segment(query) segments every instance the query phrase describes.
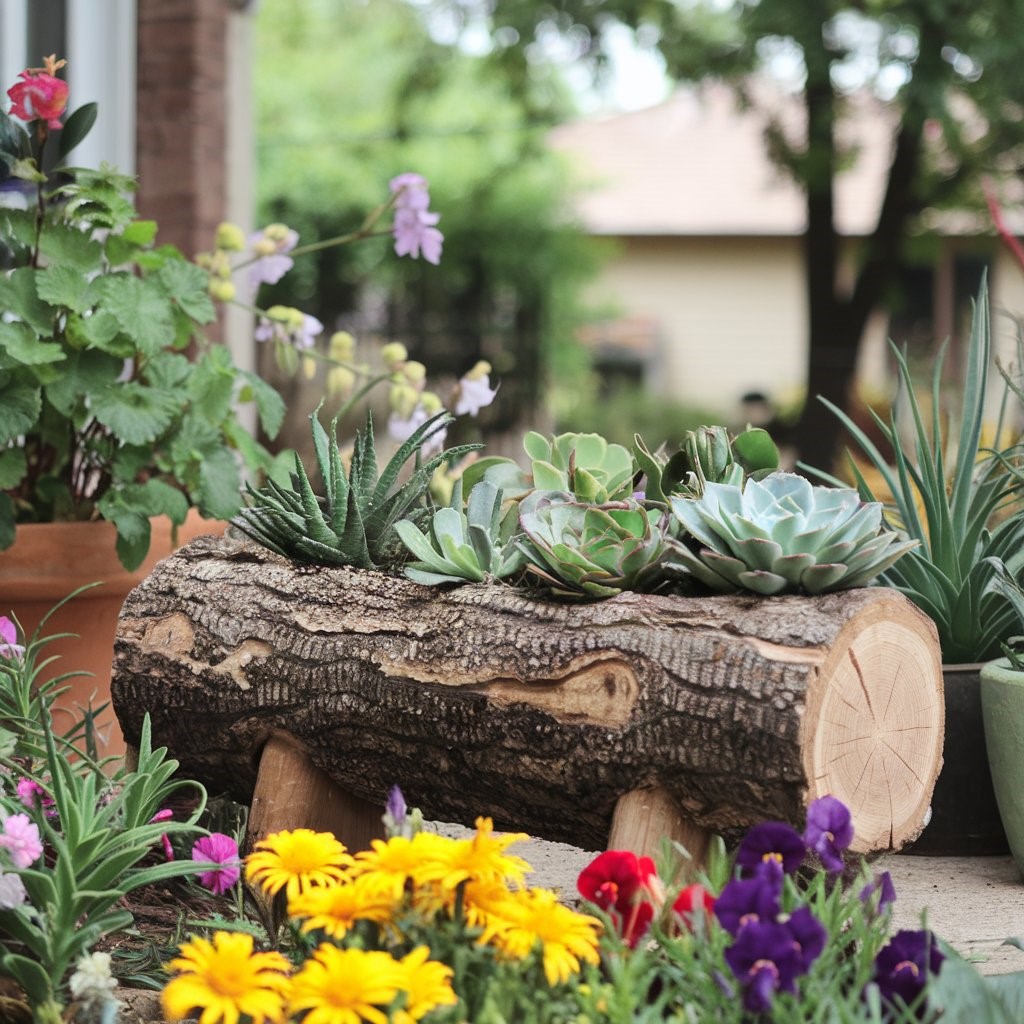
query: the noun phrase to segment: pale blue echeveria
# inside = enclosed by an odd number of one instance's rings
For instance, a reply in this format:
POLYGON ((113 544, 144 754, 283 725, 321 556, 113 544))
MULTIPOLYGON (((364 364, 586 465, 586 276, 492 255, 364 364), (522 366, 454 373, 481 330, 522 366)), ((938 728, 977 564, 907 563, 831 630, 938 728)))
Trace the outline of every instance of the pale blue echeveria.
POLYGON ((882 504, 862 501, 854 489, 814 486, 795 473, 775 472, 760 480, 748 479, 743 486, 708 482, 700 499, 670 498, 671 511, 686 532, 701 546, 697 552, 680 545, 677 556, 681 567, 716 592, 747 590, 766 595, 797 591, 816 594, 864 585, 916 545, 916 541, 901 541, 897 534, 882 527, 882 504))
POLYGON ((557 595, 569 597, 610 597, 624 590, 649 591, 657 589, 665 580, 664 565, 674 549, 667 529, 669 518, 664 512, 647 509, 633 499, 594 505, 576 502, 568 492, 533 491, 519 505, 519 520, 524 536, 521 546, 529 561, 528 571, 541 580, 557 595))

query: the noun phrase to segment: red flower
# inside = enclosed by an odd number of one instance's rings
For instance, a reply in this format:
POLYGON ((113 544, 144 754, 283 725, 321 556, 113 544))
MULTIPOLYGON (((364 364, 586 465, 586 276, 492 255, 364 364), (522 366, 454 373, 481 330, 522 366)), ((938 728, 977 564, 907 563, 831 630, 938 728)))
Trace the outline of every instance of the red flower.
POLYGON ((654 906, 650 898, 657 887, 656 869, 651 857, 638 857, 630 851, 606 851, 598 855, 580 874, 577 883, 580 894, 607 912, 617 921, 623 938, 633 948, 647 930, 654 915, 654 906))
POLYGON ((56 60, 52 56, 45 59, 45 68, 29 68, 19 74, 21 81, 14 84, 7 93, 12 102, 11 114, 24 121, 45 120, 51 129, 58 129, 62 127, 60 116, 66 109, 69 91, 67 83, 55 77, 55 73, 65 62, 56 60))
POLYGON ((681 923, 689 930, 693 930, 698 920, 705 922, 711 918, 716 898, 699 884, 692 884, 681 890, 673 903, 672 908, 674 914, 681 923))

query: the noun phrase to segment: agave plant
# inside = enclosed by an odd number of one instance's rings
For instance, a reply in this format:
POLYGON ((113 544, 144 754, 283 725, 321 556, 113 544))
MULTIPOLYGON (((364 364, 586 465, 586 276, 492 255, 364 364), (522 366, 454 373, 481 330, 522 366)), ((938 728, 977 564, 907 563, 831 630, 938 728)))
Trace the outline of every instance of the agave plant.
POLYGON ((337 417, 332 421, 330 431, 325 431, 318 418, 319 407, 310 417, 316 458, 327 496, 318 497, 297 454, 290 489, 270 480, 258 490, 247 485, 248 505, 232 521, 232 525, 270 549, 296 561, 367 568, 395 567, 407 560, 406 550, 393 527, 403 517, 415 523, 425 521, 430 512, 423 502, 434 470, 446 460, 454 460, 481 446, 473 444, 448 449, 415 468, 404 484, 397 481, 408 460, 419 457, 422 447, 453 419, 445 411, 425 421, 397 450, 378 476, 371 414, 363 430, 357 431, 347 479, 337 440, 337 417))
POLYGON ((566 597, 610 597, 624 590, 652 591, 665 582, 664 566, 674 548, 667 532, 668 518, 665 512, 647 509, 633 498, 594 506, 578 502, 567 492, 533 491, 519 505, 519 520, 524 536, 521 546, 528 560, 527 570, 546 584, 555 595, 566 597))
POLYGON ((795 473, 775 472, 760 481, 748 479, 742 488, 731 484, 706 483, 702 497, 695 499, 673 497, 670 501, 673 514, 700 546, 696 554, 683 544, 678 551, 679 565, 715 591, 749 590, 766 596, 794 590, 815 594, 864 585, 916 545, 917 541, 900 541, 897 534, 882 527, 882 505, 862 502, 855 489, 814 486, 795 473))
POLYGON ((435 511, 427 530, 422 530, 408 519, 398 521, 394 528, 406 548, 419 560, 404 567, 406 576, 418 583, 431 585, 506 578, 522 568, 527 559, 516 543, 518 528, 515 506, 510 506, 502 515, 502 492, 487 480, 482 481, 473 486, 464 510, 461 479, 456 482, 450 505, 435 511))
POLYGON ((725 426, 712 425, 688 431, 680 448, 669 457, 660 449, 652 453, 638 434, 633 438, 636 460, 645 476, 645 500, 667 505, 670 495, 699 496, 707 482, 731 483, 739 487, 747 476, 759 479, 779 468, 779 450, 766 430, 750 427, 731 438, 725 426))
MULTIPOLYGON (((871 486, 852 458, 851 463, 858 490, 865 500, 885 500, 891 518, 903 534, 919 542, 915 550, 883 574, 881 582, 901 591, 935 622, 945 664, 982 662, 999 656, 1001 642, 1016 629, 1016 614, 1003 589, 994 585, 1003 564, 1018 579, 1024 569, 1024 516, 1020 510, 1024 479, 1015 467, 1022 448, 1018 442, 994 450, 985 447, 985 413, 992 348, 987 286, 984 280, 975 304, 960 405, 959 428, 952 444, 941 420, 942 355, 936 362, 931 381, 931 417, 923 414, 904 353, 891 344, 902 393, 910 419, 909 442, 905 442, 895 408, 888 423, 873 413, 875 424, 894 452, 894 466, 843 410, 821 399, 838 416, 861 452, 875 470, 882 485, 871 486)), ((995 428, 995 437, 1001 437, 1006 393, 995 428)), ((814 470, 820 478, 838 484, 834 477, 814 470)))

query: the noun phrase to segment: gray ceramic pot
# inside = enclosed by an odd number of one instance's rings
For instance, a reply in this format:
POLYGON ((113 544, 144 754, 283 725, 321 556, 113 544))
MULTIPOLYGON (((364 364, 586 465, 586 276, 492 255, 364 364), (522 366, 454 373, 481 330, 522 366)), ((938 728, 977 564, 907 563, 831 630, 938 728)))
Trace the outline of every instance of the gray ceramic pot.
POLYGON ((987 663, 981 670, 981 691, 984 725, 991 775, 999 809, 1011 852, 1019 871, 1024 875, 1024 672, 1012 669, 1006 658, 987 663))

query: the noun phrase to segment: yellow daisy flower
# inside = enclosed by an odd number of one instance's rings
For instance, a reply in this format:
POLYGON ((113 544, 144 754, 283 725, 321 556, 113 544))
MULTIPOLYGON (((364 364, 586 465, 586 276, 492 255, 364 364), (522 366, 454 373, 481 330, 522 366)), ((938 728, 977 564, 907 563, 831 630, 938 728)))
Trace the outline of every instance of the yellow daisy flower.
POLYGON ((171 961, 170 968, 181 973, 167 984, 161 994, 163 1016, 169 1020, 183 1019, 196 1010, 201 1010, 200 1024, 236 1024, 242 1015, 248 1016, 254 1024, 284 1021, 284 1007, 289 989, 288 962, 277 952, 253 953, 253 936, 241 933, 215 932, 212 941, 197 937, 180 947, 180 956, 171 961))
POLYGON ((384 923, 392 920, 396 903, 391 887, 382 887, 373 875, 363 875, 349 882, 312 887, 288 900, 288 916, 294 918, 305 918, 300 928, 303 933, 321 929, 334 938, 340 939, 361 919, 384 923))
POLYGON ((399 965, 403 975, 401 987, 407 994, 404 1006, 395 1012, 393 1019, 394 1024, 414 1024, 437 1006, 456 1004, 458 998, 452 988, 453 969, 443 963, 429 960, 430 950, 425 946, 419 946, 402 959, 399 965))
POLYGON ((274 833, 256 844, 255 851, 246 858, 245 867, 246 881, 261 885, 265 892, 272 896, 285 887, 289 899, 312 886, 341 880, 353 861, 345 846, 330 833, 318 833, 306 828, 274 833))
POLYGON ((484 932, 481 938, 481 943, 490 943, 496 934, 510 927, 510 923, 517 911, 513 894, 502 881, 470 881, 465 884, 463 895, 463 909, 467 921, 471 926, 484 928, 484 932))
POLYGON ((405 971, 387 952, 345 949, 326 944, 319 946, 293 977, 288 1011, 290 1017, 307 1011, 302 1024, 388 1024, 387 1008, 397 996, 405 980, 405 971))
POLYGON ((448 846, 438 851, 438 857, 434 864, 422 866, 420 878, 425 881, 438 881, 446 890, 453 890, 461 882, 470 878, 483 881, 505 880, 521 886, 525 884, 525 875, 532 870, 530 864, 518 856, 504 853, 508 846, 530 838, 524 833, 510 833, 499 836, 493 835, 493 823, 490 818, 478 817, 476 821, 477 834, 468 839, 450 841, 448 846))
POLYGON ((509 914, 509 927, 494 934, 494 944, 516 959, 526 958, 539 940, 542 946, 542 959, 545 975, 550 985, 565 981, 581 969, 581 960, 594 964, 599 963, 598 944, 601 923, 597 918, 574 911, 558 902, 557 894, 549 890, 533 889, 512 894, 501 912, 509 914))

